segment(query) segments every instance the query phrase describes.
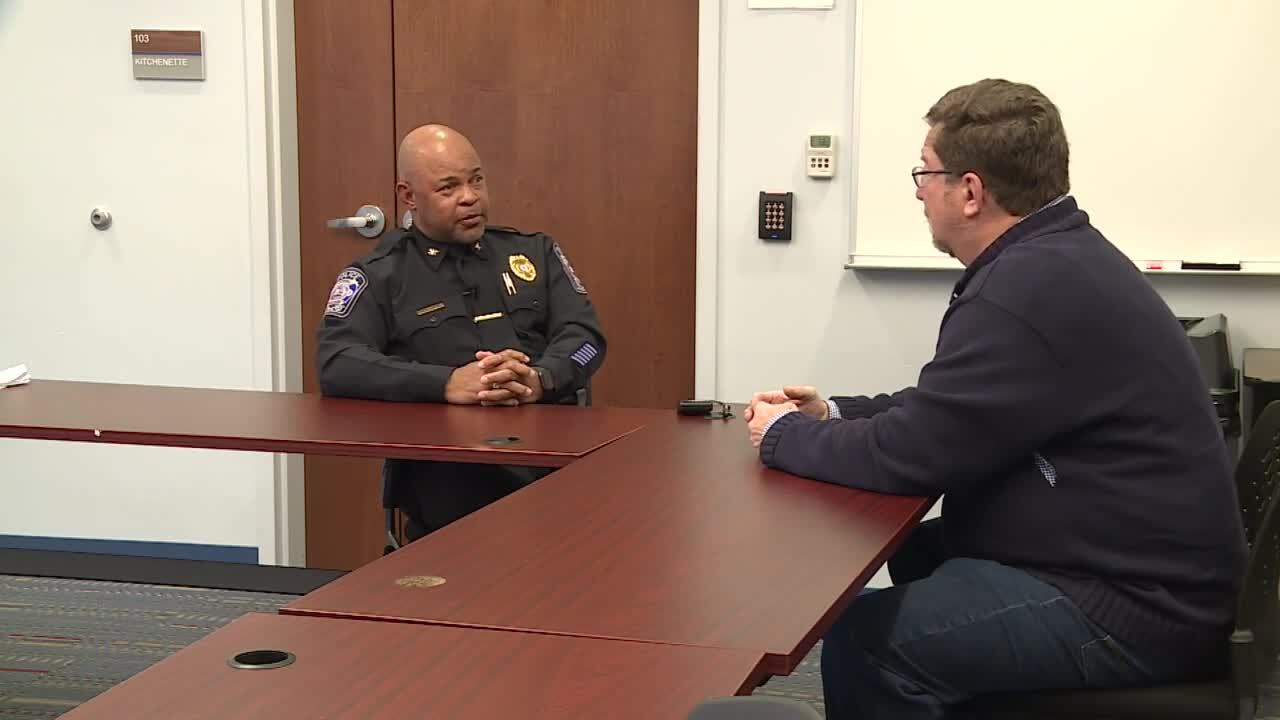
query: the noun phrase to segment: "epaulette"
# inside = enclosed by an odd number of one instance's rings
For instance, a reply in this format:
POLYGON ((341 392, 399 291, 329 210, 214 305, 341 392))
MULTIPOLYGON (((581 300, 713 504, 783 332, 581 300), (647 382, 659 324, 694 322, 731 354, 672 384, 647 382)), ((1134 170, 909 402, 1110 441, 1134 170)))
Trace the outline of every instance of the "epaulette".
POLYGON ((526 232, 513 227, 504 226, 486 225, 486 231, 491 232, 497 232, 518 235, 526 237, 535 237, 544 233, 538 232, 526 232))
POLYGON ((378 242, 372 250, 363 257, 364 261, 370 261, 383 258, 390 254, 399 247, 403 246, 406 240, 411 235, 410 231, 404 230, 397 230, 378 239, 378 242))

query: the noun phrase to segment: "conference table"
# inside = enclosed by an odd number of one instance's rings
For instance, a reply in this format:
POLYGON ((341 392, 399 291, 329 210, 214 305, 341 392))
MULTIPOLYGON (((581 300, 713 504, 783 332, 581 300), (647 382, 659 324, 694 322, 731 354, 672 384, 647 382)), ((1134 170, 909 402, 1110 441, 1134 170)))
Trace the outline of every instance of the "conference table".
POLYGON ((748 692, 759 674, 788 674, 923 516, 931 498, 881 495, 800 478, 761 466, 741 421, 678 416, 674 411, 534 405, 500 409, 348 400, 301 394, 36 380, 27 386, 0 391, 0 437, 529 465, 561 468, 530 486, 304 596, 280 611, 301 621, 367 624, 406 635, 427 628, 455 628, 465 638, 509 635, 513 642, 552 637, 600 641, 620 652, 635 645, 718 650, 760 659, 757 666, 737 679, 736 692, 748 692))
POLYGON ((761 655, 743 651, 637 643, 620 643, 588 638, 525 634, 461 628, 247 614, 62 716, 70 720, 116 719, 147 720, 246 718, 268 720, 406 718, 520 718, 524 720, 563 720, 567 718, 604 718, 627 720, 686 717, 690 709, 705 698, 749 692, 760 672, 761 655))
POLYGON ((0 437, 211 449, 430 460, 559 468, 607 443, 641 428, 653 411, 634 409, 588 409, 551 405, 523 406, 516 412, 477 412, 478 408, 330 398, 311 394, 44 380, 0 391, 0 437))
POLYGON ((747 441, 744 422, 681 417, 660 412, 641 430, 623 437, 524 489, 306 595, 281 610, 286 613, 446 624, 748 650, 764 653, 770 674, 790 674, 823 632, 928 509, 926 499, 861 492, 764 468, 747 441), (402 578, 443 578, 444 583, 428 587, 407 586, 402 578))

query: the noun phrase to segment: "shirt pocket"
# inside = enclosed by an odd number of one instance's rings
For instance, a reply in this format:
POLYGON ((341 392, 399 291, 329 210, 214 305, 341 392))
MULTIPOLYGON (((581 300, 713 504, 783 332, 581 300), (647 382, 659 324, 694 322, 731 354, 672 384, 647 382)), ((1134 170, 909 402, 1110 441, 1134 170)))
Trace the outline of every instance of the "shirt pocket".
POLYGON ((462 295, 458 294, 445 297, 437 301, 422 303, 411 303, 396 313, 395 335, 401 354, 408 359, 423 363, 447 365, 457 367, 474 361, 474 355, 479 345, 479 335, 462 295))
POLYGON ((545 345, 545 333, 547 313, 547 303, 538 293, 526 292, 503 297, 507 313, 518 338, 534 346, 545 345))

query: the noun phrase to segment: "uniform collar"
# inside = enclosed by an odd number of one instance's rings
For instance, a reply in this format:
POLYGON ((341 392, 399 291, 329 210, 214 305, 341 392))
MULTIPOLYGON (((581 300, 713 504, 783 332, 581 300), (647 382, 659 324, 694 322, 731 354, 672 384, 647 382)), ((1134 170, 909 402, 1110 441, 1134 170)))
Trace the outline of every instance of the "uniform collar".
POLYGON ((438 270, 445 257, 450 255, 464 257, 474 255, 483 258, 487 257, 485 237, 473 244, 465 246, 449 243, 438 242, 426 236, 415 224, 410 231, 419 250, 432 270, 438 270))

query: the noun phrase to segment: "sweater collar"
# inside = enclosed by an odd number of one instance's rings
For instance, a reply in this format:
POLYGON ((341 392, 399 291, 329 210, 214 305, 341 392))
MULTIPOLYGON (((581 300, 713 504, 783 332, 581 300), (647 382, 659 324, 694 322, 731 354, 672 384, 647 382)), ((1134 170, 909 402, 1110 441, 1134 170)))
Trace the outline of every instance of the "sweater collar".
POLYGON ((1044 229, 1060 223, 1078 210, 1077 202, 1068 193, 1058 197, 1032 213, 1021 218, 1003 233, 976 258, 966 268, 960 279, 954 287, 950 301, 956 300, 979 270, 993 261, 1007 248, 1023 240, 1041 233, 1044 229))

